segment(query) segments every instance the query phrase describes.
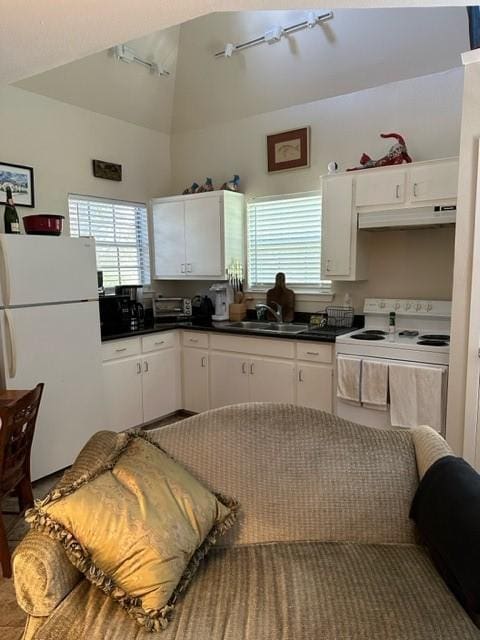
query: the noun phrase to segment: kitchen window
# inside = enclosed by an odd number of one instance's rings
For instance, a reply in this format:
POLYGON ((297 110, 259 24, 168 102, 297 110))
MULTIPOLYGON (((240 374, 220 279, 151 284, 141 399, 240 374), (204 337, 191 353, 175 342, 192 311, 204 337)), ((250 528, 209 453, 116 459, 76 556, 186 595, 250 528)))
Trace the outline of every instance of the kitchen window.
POLYGON ((318 191, 281 196, 256 198, 250 201, 247 208, 248 280, 250 290, 266 290, 274 284, 276 273, 280 271, 285 273, 288 286, 298 292, 324 294, 331 294, 331 281, 321 279, 321 226, 322 222, 321 195, 318 191))
POLYGON ((97 269, 103 272, 104 288, 110 288, 120 285, 140 284, 145 285, 150 283, 150 265, 148 235, 147 210, 145 204, 76 195, 69 195, 70 236, 94 236, 96 244, 97 269))

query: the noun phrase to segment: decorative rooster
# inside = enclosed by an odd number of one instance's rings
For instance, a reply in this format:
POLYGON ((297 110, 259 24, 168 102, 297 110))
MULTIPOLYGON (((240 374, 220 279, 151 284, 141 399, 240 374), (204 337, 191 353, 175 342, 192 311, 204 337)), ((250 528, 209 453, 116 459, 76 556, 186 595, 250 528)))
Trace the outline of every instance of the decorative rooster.
POLYGON ((194 182, 193 182, 191 186, 183 191, 182 195, 192 194, 196 193, 199 188, 199 187, 198 183, 194 182))
POLYGON ((226 182, 221 186, 221 190, 237 191, 239 190, 240 178, 236 173, 230 181, 226 182))
POLYGON ((204 184, 200 186, 197 190, 197 193, 210 192, 214 190, 214 188, 212 180, 210 177, 207 177, 204 184))
POLYGON ((361 166, 348 169, 346 171, 352 171, 370 168, 386 166, 412 162, 412 158, 409 156, 404 138, 400 134, 394 133, 390 133, 386 134, 379 134, 383 138, 393 138, 398 141, 391 147, 386 155, 377 160, 372 160, 367 154, 363 153, 360 160, 361 166))

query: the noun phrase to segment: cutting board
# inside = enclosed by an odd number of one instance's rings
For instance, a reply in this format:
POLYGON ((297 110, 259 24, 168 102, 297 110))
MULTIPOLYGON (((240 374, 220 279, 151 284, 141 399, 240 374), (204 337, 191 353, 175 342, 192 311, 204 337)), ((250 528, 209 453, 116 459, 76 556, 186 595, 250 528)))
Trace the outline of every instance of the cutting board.
MULTIPOLYGON (((280 271, 276 276, 275 287, 267 291, 266 304, 271 306, 272 301, 282 306, 283 322, 292 322, 294 318, 295 296, 294 291, 286 287, 285 280, 285 275, 280 271)), ((269 320, 276 319, 269 313, 269 320)))

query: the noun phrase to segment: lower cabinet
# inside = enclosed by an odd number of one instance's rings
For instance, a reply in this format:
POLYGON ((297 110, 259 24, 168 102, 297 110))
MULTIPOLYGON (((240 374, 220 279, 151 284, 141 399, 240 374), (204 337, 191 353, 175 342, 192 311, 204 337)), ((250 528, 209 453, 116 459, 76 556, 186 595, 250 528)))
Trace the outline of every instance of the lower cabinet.
POLYGON ((250 357, 246 355, 226 354, 212 352, 210 361, 211 407, 217 408, 222 406, 245 402, 294 402, 295 394, 294 384, 295 376, 295 365, 294 361, 288 361, 250 357))
POLYGON ((103 363, 104 395, 106 409, 105 413, 107 422, 105 428, 115 431, 120 431, 143 423, 143 404, 142 389, 141 360, 137 358, 122 359, 103 363))
POLYGON ((182 407, 180 371, 180 354, 176 345, 178 338, 174 332, 156 341, 151 337, 122 340, 104 343, 102 347, 103 355, 103 375, 107 428, 116 431, 120 431, 153 421, 174 412, 182 407))
POLYGON ((297 404, 305 407, 324 410, 328 412, 332 412, 333 376, 333 370, 332 366, 317 364, 298 362, 297 367, 297 382, 296 386, 297 394, 297 404))
POLYGON ((188 411, 199 413, 209 409, 209 354, 208 350, 192 348, 183 348, 183 408, 188 411))

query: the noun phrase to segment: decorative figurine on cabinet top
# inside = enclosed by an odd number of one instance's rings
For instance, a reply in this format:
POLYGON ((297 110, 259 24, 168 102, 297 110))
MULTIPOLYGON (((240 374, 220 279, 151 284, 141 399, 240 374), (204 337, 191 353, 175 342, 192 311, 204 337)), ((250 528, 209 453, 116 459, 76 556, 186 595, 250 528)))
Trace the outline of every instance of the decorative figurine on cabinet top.
POLYGON ((360 160, 360 166, 349 169, 346 171, 352 171, 378 167, 408 163, 412 163, 412 158, 409 156, 404 138, 400 134, 394 133, 390 133, 386 134, 379 134, 383 138, 395 138, 397 141, 389 150, 387 154, 378 160, 372 160, 367 154, 363 153, 360 160))
POLYGON ((214 187, 213 185, 212 178, 208 177, 207 177, 204 184, 200 186, 197 190, 197 193, 209 192, 214 191, 214 187))
POLYGON ((231 180, 227 182, 223 183, 222 187, 221 185, 221 190, 238 191, 239 191, 240 178, 239 175, 235 174, 231 180))
POLYGON ((182 195, 185 195, 197 193, 197 191, 199 187, 198 183, 195 182, 194 181, 190 187, 185 189, 182 193, 182 195))

